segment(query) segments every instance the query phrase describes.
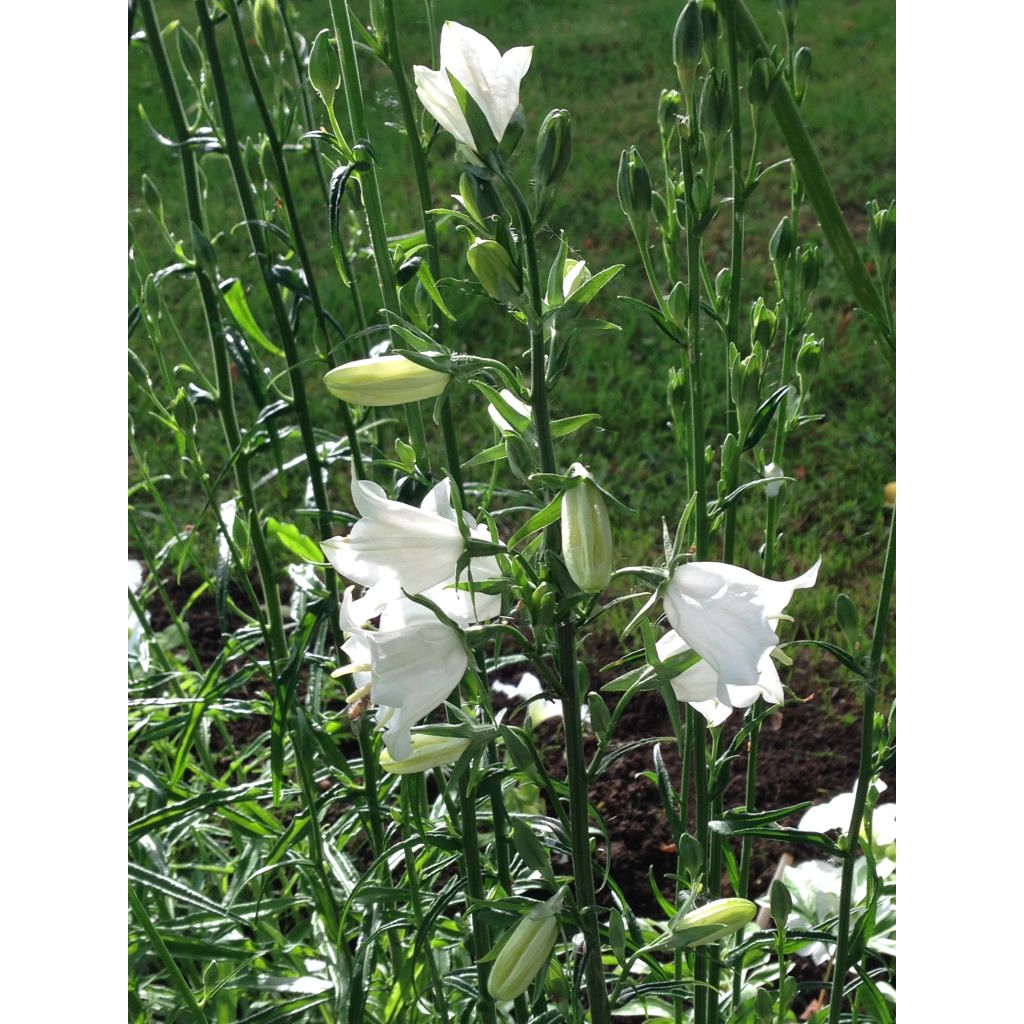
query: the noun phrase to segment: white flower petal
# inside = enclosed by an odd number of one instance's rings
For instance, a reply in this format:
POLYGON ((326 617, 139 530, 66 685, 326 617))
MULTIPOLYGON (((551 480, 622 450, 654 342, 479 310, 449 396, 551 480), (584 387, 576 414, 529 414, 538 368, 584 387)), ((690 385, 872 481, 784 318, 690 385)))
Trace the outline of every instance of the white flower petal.
POLYGON ((423 105, 439 124, 459 141, 473 149, 474 145, 472 134, 456 98, 449 79, 443 68, 437 71, 421 66, 414 66, 414 74, 417 95, 423 105))
POLYGON ((705 718, 709 726, 714 727, 723 723, 732 712, 732 708, 713 698, 705 701, 693 701, 689 702, 693 708, 705 718))

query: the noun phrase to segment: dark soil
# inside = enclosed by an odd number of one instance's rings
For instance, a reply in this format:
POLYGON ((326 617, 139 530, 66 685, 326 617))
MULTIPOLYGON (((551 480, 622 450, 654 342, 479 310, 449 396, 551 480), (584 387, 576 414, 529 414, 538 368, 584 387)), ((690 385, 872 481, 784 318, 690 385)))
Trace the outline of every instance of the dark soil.
MULTIPOLYGON (((807 801, 823 801, 851 788, 855 779, 860 738, 860 704, 840 671, 823 658, 815 671, 808 668, 805 654, 782 677, 798 699, 772 715, 761 730, 757 782, 757 810, 769 810, 807 801)), ((654 769, 652 745, 645 745, 620 758, 590 788, 590 799, 602 815, 610 838, 610 850, 600 850, 601 857, 611 856, 611 875, 636 914, 663 917, 648 879, 651 873, 664 898, 673 903, 675 883, 668 875, 677 871, 677 853, 656 784, 642 774, 654 769)), ((642 738, 671 735, 672 727, 664 704, 659 694, 647 692, 634 696, 619 721, 611 748, 642 738)), ((212 591, 206 591, 191 603, 184 615, 193 647, 204 664, 212 663, 223 647, 223 635, 212 591)), ((777 842, 754 840, 752 899, 765 894, 782 853, 789 851, 797 861, 808 857, 807 849, 777 842)), ((581 655, 591 670, 592 688, 597 689, 616 674, 601 671, 624 653, 613 634, 588 638, 581 655)), ((564 780, 566 770, 562 721, 550 718, 535 731, 550 775, 564 780)), ((251 714, 229 721, 226 727, 237 747, 249 745, 269 729, 269 717, 251 714)), ((745 750, 734 762, 724 794, 724 809, 743 806, 747 755, 745 750)), ((180 584, 165 582, 166 594, 180 612, 200 584, 190 578, 180 584)), ((659 744, 668 776, 678 785, 682 767, 673 741, 659 744)), ((230 695, 236 699, 251 699, 272 690, 266 680, 252 679, 230 695)), ((153 629, 164 629, 172 620, 158 598, 149 608, 153 629)), ((495 705, 507 707, 512 721, 519 722, 525 716, 519 704, 496 696, 495 705)), ((735 712, 725 724, 722 746, 733 738, 741 724, 741 715, 735 712)), ((589 758, 597 744, 592 734, 586 732, 586 752, 589 758)), ((887 777, 887 801, 895 798, 895 777, 887 777)), ((819 976, 809 959, 806 963, 807 981, 819 976)), ((731 895, 727 876, 723 871, 722 895, 731 895)), ((605 695, 610 710, 614 709, 619 694, 605 695)), ((240 590, 231 597, 244 608, 246 599, 240 590)), ((612 905, 609 889, 598 897, 603 904, 612 905)), ((234 616, 224 624, 231 630, 242 624, 234 616)), ((210 742, 215 751, 222 747, 214 730, 210 742)), ((512 671, 506 681, 516 682, 520 674, 512 671)), ((795 826, 796 817, 782 823, 795 826)))

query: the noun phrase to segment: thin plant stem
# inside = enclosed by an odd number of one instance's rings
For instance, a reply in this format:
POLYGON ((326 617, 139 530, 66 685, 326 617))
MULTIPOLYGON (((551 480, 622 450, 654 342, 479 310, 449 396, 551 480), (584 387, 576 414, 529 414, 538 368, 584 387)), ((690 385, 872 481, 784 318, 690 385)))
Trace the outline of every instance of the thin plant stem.
POLYGON ((854 855, 859 838, 872 774, 872 754, 874 747, 874 719, 880 672, 888 630, 896 560, 896 513, 893 509, 868 664, 868 672, 864 684, 858 776, 847 839, 848 844, 843 865, 837 933, 838 938, 834 962, 834 972, 829 1002, 828 1024, 839 1024, 848 964, 850 939, 850 920, 855 862, 854 855))
MULTIPOLYGON (((196 275, 199 286, 208 338, 214 359, 218 409, 226 442, 235 459, 234 472, 243 507, 256 518, 258 513, 248 461, 237 419, 227 352, 219 311, 219 298, 205 271, 197 268, 196 275)), ((276 662, 285 656, 286 644, 274 561, 261 524, 257 522, 251 538, 267 614, 270 637, 268 652, 271 676, 276 678, 276 662)), ((141 7, 150 49, 178 141, 188 138, 188 127, 180 97, 166 54, 153 0, 142 0, 141 7)), ((195 154, 189 146, 181 146, 180 153, 188 213, 192 224, 203 231, 206 224, 195 154)))

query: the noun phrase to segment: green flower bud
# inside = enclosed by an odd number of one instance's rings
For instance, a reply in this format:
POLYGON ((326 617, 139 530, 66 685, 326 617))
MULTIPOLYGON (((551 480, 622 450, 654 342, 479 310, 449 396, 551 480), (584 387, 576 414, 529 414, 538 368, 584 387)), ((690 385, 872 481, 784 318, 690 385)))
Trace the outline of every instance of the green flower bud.
POLYGON ((772 63, 769 59, 762 57, 755 60, 751 68, 748 89, 748 100, 756 109, 766 106, 770 99, 775 83, 775 72, 772 63))
POLYGON ((522 289, 522 281, 519 272, 506 249, 495 240, 475 238, 468 251, 467 258, 471 269, 489 295, 498 302, 513 303, 519 299, 522 289))
POLYGON ((177 32, 177 42, 180 59, 187 73, 197 87, 201 84, 205 71, 205 60, 201 49, 189 32, 179 25, 177 32))
POLYGON ((805 391, 807 382, 812 378, 819 368, 823 343, 811 334, 807 334, 804 339, 798 352, 796 362, 797 373, 801 382, 801 388, 805 391))
POLYGON ((601 591, 609 582, 612 570, 612 540, 609 519, 603 495, 592 481, 588 472, 580 463, 574 463, 569 475, 581 478, 583 482, 562 493, 561 512, 562 552, 570 577, 583 592, 594 593, 601 591))
POLYGON ((727 267, 719 271, 715 279, 715 291, 716 297, 719 302, 725 302, 729 295, 731 286, 731 269, 727 267))
POLYGON ((678 19, 674 30, 672 43, 673 53, 673 61, 676 67, 682 92, 688 95, 693 83, 694 74, 700 62, 703 38, 701 12, 698 0, 690 0, 683 9, 678 19))
POLYGON ((793 907, 792 897, 787 886, 780 879, 772 882, 770 889, 770 903, 771 915, 778 929, 784 929, 787 923, 793 907))
POLYGON ((256 40, 261 50, 269 57, 279 57, 285 44, 280 14, 276 0, 254 0, 253 13, 256 40))
POLYGON ((546 581, 542 581, 533 591, 529 599, 529 608, 531 619, 534 629, 550 628, 553 624, 557 596, 551 585, 546 581))
POLYGON ((665 89, 661 93, 659 102, 658 115, 660 130, 663 138, 668 139, 677 129, 679 116, 681 111, 682 101, 679 91, 674 89, 669 90, 665 89))
POLYGON ((488 981, 488 992, 493 1000, 500 1002, 513 1000, 525 992, 533 980, 547 965, 558 934, 558 915, 565 891, 563 888, 555 897, 543 904, 537 904, 509 934, 492 966, 488 981))
POLYGON ((766 347, 770 345, 775 336, 778 320, 776 311, 766 306, 763 298, 759 297, 753 305, 751 315, 751 333, 752 341, 766 347))
POLYGON ((623 151, 620 160, 617 183, 617 191, 621 207, 636 231, 640 233, 637 226, 646 224, 651 212, 651 195, 652 191, 650 175, 638 149, 634 146, 628 151, 623 151))
POLYGON ((470 740, 460 736, 445 736, 426 733, 412 733, 411 738, 413 752, 410 757, 399 760, 393 759, 386 749, 382 750, 379 761, 382 770, 399 775, 417 773, 457 761, 470 745, 470 740))
POLYGON ((694 175, 691 192, 693 206, 698 218, 702 216, 708 211, 711 197, 709 187, 704 176, 703 171, 698 170, 694 175))
POLYGON ((713 901, 684 915, 672 930, 678 936, 694 929, 694 938, 682 944, 692 947, 713 943, 745 926, 753 920, 757 911, 756 905, 749 900, 737 898, 728 898, 713 901))
POLYGON ((332 107, 334 96, 341 84, 341 68, 338 54, 331 33, 328 29, 324 29, 316 36, 310 51, 307 70, 309 81, 328 108, 332 107))
POLYGON ((485 179, 464 172, 460 178, 459 186, 460 198, 468 213, 483 225, 492 217, 500 217, 504 211, 500 198, 491 183, 485 179))
POLYGON ((689 306, 688 287, 682 282, 677 282, 673 287, 667 301, 668 310, 675 325, 682 330, 686 329, 689 312, 689 306))
POLYGON ((812 53, 809 47, 802 46, 797 51, 794 57, 794 89, 795 97, 798 103, 803 99, 807 91, 812 64, 812 53))
POLYGON ((800 269, 802 286, 805 292, 811 292, 816 288, 819 281, 822 262, 821 248, 816 245, 809 245, 800 250, 800 269))
POLYGON ((701 97, 699 112, 701 129, 715 140, 721 139, 729 128, 731 120, 731 108, 727 78, 713 70, 706 78, 701 97))
POLYGON ((564 177, 570 163, 572 152, 571 117, 569 111, 562 109, 551 110, 543 121, 538 132, 537 143, 533 168, 533 180, 538 191, 557 186, 564 177))
POLYGON ((413 362, 400 355, 387 355, 378 357, 358 360, 333 368, 324 376, 324 384, 333 396, 343 401, 364 406, 384 406, 397 405, 435 397, 443 391, 450 379, 448 374, 413 362))
POLYGON ((786 263, 792 254, 794 241, 792 225, 788 216, 780 221, 772 235, 769 247, 769 254, 773 262, 786 263))

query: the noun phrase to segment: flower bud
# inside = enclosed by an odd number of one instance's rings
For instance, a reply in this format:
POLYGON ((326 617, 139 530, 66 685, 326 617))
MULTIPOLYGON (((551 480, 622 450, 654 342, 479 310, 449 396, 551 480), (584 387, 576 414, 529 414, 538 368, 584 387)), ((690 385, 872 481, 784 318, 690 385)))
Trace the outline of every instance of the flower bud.
POLYGON ((765 484, 764 489, 766 496, 770 498, 775 497, 779 494, 782 488, 783 484, 784 471, 781 467, 773 463, 767 463, 764 467, 763 474, 764 478, 772 482, 765 484))
POLYGON ((563 298, 567 300, 592 277, 584 261, 567 258, 564 265, 562 284, 563 298))
POLYGON ((739 898, 726 898, 713 901, 684 915, 673 928, 673 932, 678 934, 691 929, 700 929, 702 933, 684 944, 691 947, 713 943, 750 923, 756 915, 757 907, 752 901, 739 898), (713 927, 713 931, 704 931, 713 927))
POLYGON ((727 78, 712 70, 705 82, 701 97, 699 114, 701 127, 706 134, 717 140, 723 138, 730 125, 731 109, 727 78))
POLYGON ((751 70, 748 88, 748 98, 751 105, 757 109, 766 106, 770 98, 775 82, 774 70, 771 61, 766 58, 762 57, 753 62, 751 70))
POLYGON ((819 281, 822 263, 821 248, 816 245, 808 245, 800 250, 800 269, 802 286, 805 292, 811 292, 816 288, 819 281))
POLYGON ((759 297, 752 306, 751 319, 751 333, 752 341, 766 347, 770 345, 775 335, 778 322, 777 312, 765 305, 763 298, 759 297))
POLYGON ((538 132, 536 151, 533 167, 533 180, 538 191, 557 186, 563 178, 570 163, 572 152, 571 117, 569 111, 562 109, 557 109, 550 112, 543 121, 538 132))
POLYGON ((637 225, 645 226, 650 215, 652 202, 651 196, 652 190, 649 172, 637 148, 633 146, 629 151, 623 151, 620 160, 617 183, 617 191, 621 207, 637 232, 637 225))
POLYGON ((612 570, 612 541, 610 525, 603 495, 592 481, 588 472, 580 463, 574 463, 570 471, 571 476, 583 478, 582 482, 563 493, 561 505, 561 522, 562 552, 570 577, 583 592, 592 593, 601 591, 609 582, 612 570))
POLYGON ((701 13, 698 0, 690 0, 683 9, 676 23, 672 39, 673 57, 683 94, 688 94, 693 82, 694 73, 700 61, 703 38, 701 13))
POLYGON ((310 51, 307 70, 310 83, 328 108, 332 107, 334 96, 341 84, 341 70, 340 63, 330 31, 324 28, 316 37, 310 51))
POLYGON ((503 212, 501 201, 496 191, 491 183, 485 179, 464 172, 460 178, 459 186, 460 196, 463 204, 472 217, 484 225, 491 217, 500 217, 503 212))
POLYGON ((793 231, 789 216, 782 218, 774 231, 770 241, 769 252, 771 260, 778 263, 786 263, 792 254, 793 248, 793 231))
POLYGON ((183 65, 196 87, 200 87, 205 71, 205 60, 201 49, 190 33, 179 25, 177 33, 177 42, 179 54, 183 65))
POLYGON ((443 391, 449 380, 449 374, 417 364, 400 355, 387 355, 358 360, 333 368, 324 377, 325 386, 334 397, 350 403, 365 406, 387 406, 407 403, 435 397, 443 391))
POLYGON ((659 100, 658 117, 661 134, 664 139, 668 139, 676 130, 678 126, 678 119, 681 109, 682 102, 680 92, 674 89, 669 90, 663 89, 659 100))
POLYGON ((896 481, 891 482, 886 484, 884 490, 884 507, 889 508, 894 508, 896 503, 896 481))
POLYGON ((381 752, 379 762, 382 770, 398 775, 418 773, 456 761, 470 745, 471 740, 460 736, 445 736, 426 733, 413 733, 411 737, 412 755, 397 761, 392 757, 386 748, 381 752))
POLYGON ((803 98, 807 91, 812 64, 812 52, 808 46, 802 46, 797 51, 794 57, 794 93, 798 104, 803 98))
POLYGON ((498 302, 513 303, 520 297, 522 286, 521 278, 507 250, 498 242, 490 239, 475 238, 468 251, 467 257, 470 267, 487 293, 498 302))
POLYGON ((687 285, 683 282, 676 282, 669 295, 667 302, 667 307, 674 323, 680 330, 686 330, 689 312, 689 301, 687 285))
POLYGON ((820 364, 823 342, 811 334, 807 334, 804 338, 797 356, 796 363, 797 374, 801 382, 801 388, 805 390, 810 379, 817 371, 820 364))
POLYGON ((280 15, 276 0, 254 0, 253 13, 256 40, 261 50, 269 57, 278 57, 284 48, 284 39, 280 15))
POLYGON ((501 1002, 512 1000, 524 993, 537 975, 546 967, 558 934, 558 915, 564 895, 564 888, 551 900, 535 906, 508 936, 492 966, 488 981, 488 991, 493 1000, 501 1002))

